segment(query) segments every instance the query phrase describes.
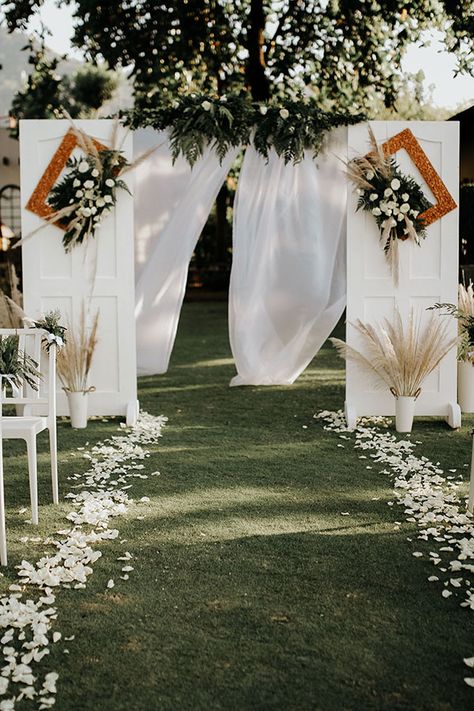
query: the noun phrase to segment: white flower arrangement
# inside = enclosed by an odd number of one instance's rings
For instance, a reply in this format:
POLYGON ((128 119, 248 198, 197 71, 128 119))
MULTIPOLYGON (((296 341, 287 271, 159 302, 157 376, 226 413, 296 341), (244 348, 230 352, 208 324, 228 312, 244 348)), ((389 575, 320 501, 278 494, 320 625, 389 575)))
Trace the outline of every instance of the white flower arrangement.
POLYGON ((352 159, 348 164, 348 175, 356 188, 358 197, 357 208, 370 212, 376 220, 380 235, 380 240, 395 282, 398 285, 398 240, 412 239, 418 246, 426 235, 425 225, 422 218, 423 213, 431 206, 417 182, 413 178, 402 173, 392 157, 386 156, 376 142, 373 132, 369 129, 372 151, 365 156, 352 159))

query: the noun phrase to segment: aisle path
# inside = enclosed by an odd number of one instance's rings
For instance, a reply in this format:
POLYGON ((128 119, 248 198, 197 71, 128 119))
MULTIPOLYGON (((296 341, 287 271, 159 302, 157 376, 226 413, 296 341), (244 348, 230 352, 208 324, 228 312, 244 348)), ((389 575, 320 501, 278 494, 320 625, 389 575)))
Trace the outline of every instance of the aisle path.
MULTIPOLYGON (((226 388, 233 371, 226 341, 225 304, 189 304, 185 309, 169 374, 141 380, 140 398, 145 410, 170 417, 163 440, 150 461, 151 470, 160 469, 161 475, 133 485, 135 497, 150 496, 143 520, 134 516, 120 524, 120 532, 135 560, 132 579, 108 592, 105 585, 122 546, 111 544, 82 599, 71 593, 61 612, 77 639, 61 662, 64 682, 57 700, 57 711, 104 710, 263 709, 340 711, 344 709, 421 709, 455 711, 471 708, 472 690, 463 687, 460 663, 464 650, 472 652, 472 635, 462 610, 443 601, 425 581, 432 569, 412 557, 406 539, 412 530, 408 524, 393 530, 397 512, 386 506, 391 494, 388 481, 358 459, 351 447, 339 446, 312 416, 316 410, 340 406, 343 396, 343 371, 329 349, 325 350, 294 388, 226 388)), ((434 423, 419 424, 427 455, 461 467, 469 452, 468 432, 451 433, 434 423)))

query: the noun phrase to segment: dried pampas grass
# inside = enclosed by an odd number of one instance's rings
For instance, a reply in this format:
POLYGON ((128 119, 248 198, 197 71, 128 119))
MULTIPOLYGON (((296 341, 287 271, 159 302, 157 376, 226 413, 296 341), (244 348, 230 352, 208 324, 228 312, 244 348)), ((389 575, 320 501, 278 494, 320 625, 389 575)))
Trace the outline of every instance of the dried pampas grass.
POLYGON ((68 392, 78 392, 91 390, 87 383, 97 342, 97 333, 99 317, 99 310, 95 314, 90 329, 87 324, 86 310, 82 306, 79 325, 75 326, 70 323, 68 325, 68 336, 66 344, 57 354, 57 371, 64 390, 68 392))
POLYGON ((468 316, 474 317, 474 288, 472 282, 469 283, 467 287, 462 284, 459 284, 458 289, 458 310, 464 314, 468 316))
POLYGON ((447 333, 448 324, 433 313, 423 327, 411 312, 405 329, 400 313, 396 311, 393 322, 385 318, 381 325, 374 326, 357 321, 353 326, 363 338, 365 348, 363 353, 337 338, 330 339, 342 358, 353 360, 368 371, 376 375, 379 382, 385 384, 396 397, 404 396, 417 397, 420 393, 423 381, 438 365, 445 356, 457 343, 458 339, 449 337, 447 333))

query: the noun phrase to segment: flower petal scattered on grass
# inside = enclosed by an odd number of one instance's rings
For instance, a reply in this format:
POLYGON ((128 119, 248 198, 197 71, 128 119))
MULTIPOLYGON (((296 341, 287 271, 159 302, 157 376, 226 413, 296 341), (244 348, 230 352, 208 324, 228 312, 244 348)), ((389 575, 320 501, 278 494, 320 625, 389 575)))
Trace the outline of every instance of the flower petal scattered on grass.
MULTIPOLYGON (((387 502, 390 507, 395 503, 403 509, 407 521, 418 524, 418 539, 439 549, 429 551, 429 559, 420 551, 411 552, 415 558, 422 558, 436 566, 438 574, 427 577, 429 582, 441 582, 445 587, 440 594, 445 598, 464 596, 459 606, 474 611, 474 587, 472 579, 474 572, 474 519, 466 510, 466 501, 456 491, 462 480, 457 482, 451 477, 445 477, 438 463, 433 463, 423 456, 416 456, 415 450, 420 441, 412 441, 409 436, 403 439, 386 430, 391 419, 382 417, 360 418, 354 431, 348 430, 343 412, 324 411, 313 415, 324 422, 324 429, 352 439, 355 449, 367 452, 375 464, 381 466, 381 473, 390 476, 393 480, 395 501, 387 502), (453 572, 460 573, 460 577, 452 577, 453 572)), ((463 660, 468 665, 474 667, 474 657, 463 660)), ((474 687, 474 678, 466 678, 464 682, 474 687)), ((407 541, 411 542, 413 538, 407 537, 407 541)))
MULTIPOLYGON (((53 546, 53 552, 44 555, 35 562, 24 560, 17 566, 21 584, 12 584, 9 588, 10 594, 0 599, 0 640, 4 664, 0 678, 0 695, 11 694, 12 698, 0 701, 0 711, 14 711, 18 701, 23 709, 30 700, 36 709, 51 709, 56 701, 58 673, 48 672, 42 682, 39 669, 34 669, 49 652, 49 645, 60 641, 63 635, 58 631, 50 632, 57 617, 56 590, 63 588, 83 589, 93 570, 93 565, 103 554, 96 548, 101 542, 118 538, 118 530, 109 526, 113 519, 124 514, 132 502, 128 497, 129 481, 135 478, 147 479, 142 462, 150 455, 145 445, 157 443, 167 418, 153 416, 142 412, 135 427, 94 446, 89 450, 79 448, 89 467, 84 474, 74 474, 69 478, 74 481, 80 479, 79 491, 71 492, 64 497, 72 502, 73 508, 66 517, 72 525, 56 532, 56 537, 44 539, 37 537, 28 540, 53 546), (32 600, 32 589, 28 590, 28 599, 23 601, 26 586, 35 587, 39 590, 38 600, 32 600)), ((132 555, 126 551, 120 560, 131 561, 132 555)), ((110 578, 107 588, 114 587, 114 581, 110 578)), ((72 634, 67 640, 75 639, 72 634)))

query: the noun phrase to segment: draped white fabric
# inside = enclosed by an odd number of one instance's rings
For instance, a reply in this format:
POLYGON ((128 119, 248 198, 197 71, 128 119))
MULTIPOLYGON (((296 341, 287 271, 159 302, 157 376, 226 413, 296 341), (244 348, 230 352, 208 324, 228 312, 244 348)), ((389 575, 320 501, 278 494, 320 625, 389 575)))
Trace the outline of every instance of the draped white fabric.
POLYGON ((238 374, 230 385, 257 385, 290 384, 301 374, 327 338, 342 314, 345 304, 345 242, 346 178, 341 160, 347 153, 347 129, 340 128, 331 132, 324 152, 314 161, 309 150, 300 164, 285 164, 272 149, 268 163, 251 146, 247 149, 240 176, 234 209, 233 248, 233 261, 229 299, 229 324, 231 345, 238 374))
POLYGON ((189 263, 195 246, 219 190, 235 158, 237 150, 230 150, 220 166, 213 149, 208 149, 192 169, 184 159, 179 158, 173 166, 166 132, 143 129, 134 134, 134 151, 137 156, 156 144, 163 144, 135 169, 136 299, 137 357, 139 375, 162 373, 166 372, 175 338, 185 289, 189 263))

